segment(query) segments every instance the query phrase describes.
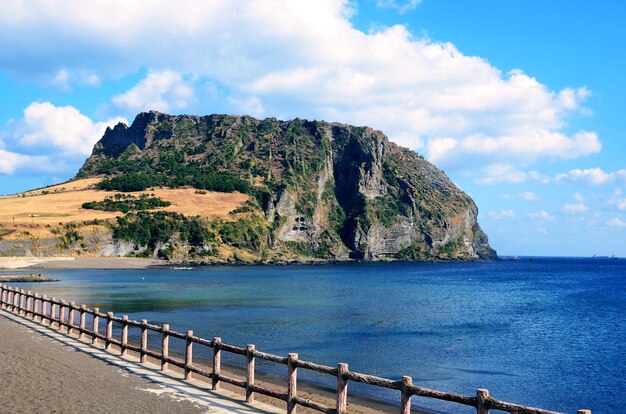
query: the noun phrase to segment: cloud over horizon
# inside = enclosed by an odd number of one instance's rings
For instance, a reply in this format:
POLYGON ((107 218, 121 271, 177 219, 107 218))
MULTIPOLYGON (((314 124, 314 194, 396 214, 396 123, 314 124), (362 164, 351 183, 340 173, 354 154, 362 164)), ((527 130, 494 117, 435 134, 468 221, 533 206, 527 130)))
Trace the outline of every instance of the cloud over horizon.
MULTIPOLYGON (((567 131, 568 118, 589 112, 583 105, 591 92, 583 86, 555 91, 518 69, 504 73, 483 58, 465 55, 452 44, 415 36, 403 25, 381 27, 366 33, 355 28, 350 21, 356 7, 348 0, 322 0, 315 2, 214 1, 209 4, 187 0, 174 3, 163 0, 152 0, 152 7, 138 7, 133 2, 71 1, 67 8, 41 0, 26 3, 8 0, 0 17, 1 65, 11 71, 35 78, 47 78, 64 89, 79 83, 96 85, 105 80, 148 71, 143 79, 126 91, 111 97, 113 116, 129 117, 142 110, 206 112, 220 101, 222 111, 250 113, 258 117, 273 116, 283 118, 304 117, 371 126, 381 130, 401 145, 419 150, 442 168, 475 169, 475 165, 490 168, 475 173, 485 183, 506 181, 492 174, 507 165, 509 181, 518 182, 524 177, 515 171, 543 159, 575 159, 599 152, 602 146, 596 131, 567 131), (215 86, 207 92, 207 84, 215 86)), ((407 2, 379 1, 379 5, 408 11, 420 2, 412 0, 407 2)), ((84 153, 89 139, 80 139, 77 148, 84 153)))

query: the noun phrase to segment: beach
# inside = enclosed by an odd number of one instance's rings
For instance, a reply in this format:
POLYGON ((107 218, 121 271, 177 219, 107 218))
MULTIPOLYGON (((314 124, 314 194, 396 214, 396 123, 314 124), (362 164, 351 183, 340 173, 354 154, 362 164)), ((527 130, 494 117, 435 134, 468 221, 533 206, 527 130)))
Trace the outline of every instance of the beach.
POLYGON ((21 268, 42 269, 143 269, 165 265, 168 263, 160 259, 144 258, 118 257, 78 257, 60 256, 58 257, 0 257, 0 269, 17 269, 21 268))

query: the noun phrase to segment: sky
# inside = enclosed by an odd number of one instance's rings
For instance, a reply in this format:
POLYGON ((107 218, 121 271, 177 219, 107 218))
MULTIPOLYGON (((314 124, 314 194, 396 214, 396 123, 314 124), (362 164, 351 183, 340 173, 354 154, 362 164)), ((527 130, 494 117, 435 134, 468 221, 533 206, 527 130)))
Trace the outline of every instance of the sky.
POLYGON ((579 256, 604 255, 626 256, 626 129, 623 110, 626 27, 626 3, 617 1, 541 0, 248 0, 175 1, 77 0, 4 0, 0 23, 0 194, 10 194, 62 182, 74 176, 107 126, 131 122, 139 111, 155 110, 176 114, 225 113, 291 119, 296 117, 370 126, 383 131, 392 141, 423 154, 474 199, 479 209, 479 221, 499 255, 579 256))

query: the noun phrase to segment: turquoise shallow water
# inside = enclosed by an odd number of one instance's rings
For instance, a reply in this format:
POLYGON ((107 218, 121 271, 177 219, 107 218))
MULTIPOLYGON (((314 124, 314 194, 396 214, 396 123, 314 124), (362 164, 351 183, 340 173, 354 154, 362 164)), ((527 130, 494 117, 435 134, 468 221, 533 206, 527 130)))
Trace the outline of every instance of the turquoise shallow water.
MULTIPOLYGON (((495 397, 506 401, 573 413, 578 408, 591 408, 595 414, 626 412, 626 260, 538 258, 531 260, 444 264, 383 264, 264 267, 206 267, 189 270, 76 270, 44 271, 46 275, 61 278, 61 282, 49 284, 22 284, 24 288, 86 304, 155 323, 169 323, 174 330, 194 329, 194 334, 208 338, 221 335, 223 341, 240 347, 253 342, 259 350, 279 354, 298 352, 301 358, 325 364, 349 363, 350 369, 395 379, 410 374, 416 385, 473 395, 476 388, 488 388, 495 397)), ((414 397, 414 405, 445 412, 474 412, 463 408, 414 397)), ((394 401, 399 400, 397 394, 351 383, 350 391, 394 401)), ((334 386, 332 378, 301 373, 302 378, 323 385, 334 386)), ((261 363, 259 369, 280 375, 285 367, 261 363)), ((242 364, 241 357, 225 361, 242 364)), ((198 350, 193 355, 207 355, 198 350)))

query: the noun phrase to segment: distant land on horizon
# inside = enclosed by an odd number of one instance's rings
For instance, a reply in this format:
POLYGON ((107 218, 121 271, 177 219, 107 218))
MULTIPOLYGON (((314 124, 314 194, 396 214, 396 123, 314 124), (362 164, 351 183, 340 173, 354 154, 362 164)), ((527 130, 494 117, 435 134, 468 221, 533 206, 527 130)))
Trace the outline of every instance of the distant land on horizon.
POLYGON ((322 121, 258 119, 247 116, 215 115, 204 116, 170 115, 152 111, 138 114, 131 126, 121 123, 107 130, 73 181, 0 199, 0 252, 4 255, 81 255, 158 257, 176 261, 223 262, 343 261, 350 260, 378 261, 411 260, 422 261, 491 260, 497 257, 476 219, 478 209, 472 200, 452 183, 445 174, 415 152, 392 143, 378 130, 322 121))

